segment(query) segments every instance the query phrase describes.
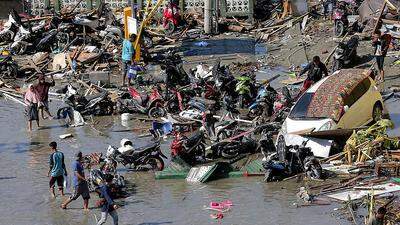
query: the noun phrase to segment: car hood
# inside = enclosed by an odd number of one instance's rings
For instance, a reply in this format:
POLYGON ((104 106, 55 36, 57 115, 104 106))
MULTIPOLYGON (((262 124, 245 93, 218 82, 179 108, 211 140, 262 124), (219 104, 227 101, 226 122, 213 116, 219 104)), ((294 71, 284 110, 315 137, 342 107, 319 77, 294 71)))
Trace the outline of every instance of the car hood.
POLYGON ((317 131, 324 125, 328 123, 331 123, 330 129, 324 129, 327 130, 334 129, 336 128, 336 124, 333 120, 328 118, 324 119, 306 120, 297 120, 289 118, 287 118, 282 126, 282 131, 283 133, 292 134, 299 134, 313 131, 317 131))

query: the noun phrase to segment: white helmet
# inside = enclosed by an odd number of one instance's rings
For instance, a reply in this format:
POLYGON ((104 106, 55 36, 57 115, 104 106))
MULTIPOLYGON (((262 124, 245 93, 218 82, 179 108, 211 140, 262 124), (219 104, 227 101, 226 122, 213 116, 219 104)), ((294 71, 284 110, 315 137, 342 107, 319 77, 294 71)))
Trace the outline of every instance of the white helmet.
POLYGON ((132 140, 131 142, 129 139, 125 138, 120 141, 121 147, 118 148, 118 151, 122 154, 128 154, 134 151, 132 140))

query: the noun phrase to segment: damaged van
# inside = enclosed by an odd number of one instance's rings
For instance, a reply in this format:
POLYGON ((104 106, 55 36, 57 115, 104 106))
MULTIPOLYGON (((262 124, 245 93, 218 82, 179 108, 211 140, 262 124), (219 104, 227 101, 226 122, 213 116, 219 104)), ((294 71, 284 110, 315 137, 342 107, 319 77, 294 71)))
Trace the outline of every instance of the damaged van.
POLYGON ((372 70, 356 69, 342 69, 329 76, 322 79, 307 90, 298 100, 292 108, 281 129, 277 137, 276 146, 277 152, 282 161, 289 146, 300 145, 307 140, 307 147, 310 147, 314 155, 318 157, 328 157, 331 152, 331 148, 334 141, 333 134, 342 132, 345 130, 351 131, 355 128, 369 124, 382 118, 384 106, 382 97, 374 81, 374 74, 372 70), (322 139, 317 135, 309 135, 314 133, 325 134, 322 139))

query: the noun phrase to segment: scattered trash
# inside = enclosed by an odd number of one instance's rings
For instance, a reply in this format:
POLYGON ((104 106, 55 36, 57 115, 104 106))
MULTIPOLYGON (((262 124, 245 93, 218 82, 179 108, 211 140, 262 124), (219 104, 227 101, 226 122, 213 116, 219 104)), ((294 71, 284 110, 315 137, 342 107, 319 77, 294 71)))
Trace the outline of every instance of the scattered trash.
POLYGON ((73 137, 74 136, 70 133, 66 134, 65 134, 58 136, 62 139, 64 139, 73 137))

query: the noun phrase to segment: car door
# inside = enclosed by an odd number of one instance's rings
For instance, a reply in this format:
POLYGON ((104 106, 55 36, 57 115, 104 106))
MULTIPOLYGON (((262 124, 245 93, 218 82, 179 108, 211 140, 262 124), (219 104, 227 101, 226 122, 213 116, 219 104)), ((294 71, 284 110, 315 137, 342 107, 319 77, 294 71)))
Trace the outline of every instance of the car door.
POLYGON ((368 101, 368 94, 365 94, 369 91, 361 81, 353 90, 350 95, 344 98, 344 108, 348 108, 340 119, 338 123, 338 127, 346 129, 351 128, 357 127, 361 126, 365 124, 369 117, 368 104, 366 104, 368 101))

